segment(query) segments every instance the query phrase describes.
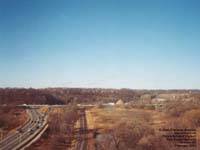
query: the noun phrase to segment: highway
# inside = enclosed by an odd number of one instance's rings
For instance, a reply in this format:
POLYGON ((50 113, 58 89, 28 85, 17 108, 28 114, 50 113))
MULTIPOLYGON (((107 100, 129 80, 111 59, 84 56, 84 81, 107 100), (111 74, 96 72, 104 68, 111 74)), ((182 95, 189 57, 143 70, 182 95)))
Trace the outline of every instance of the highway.
POLYGON ((21 149, 29 142, 31 137, 36 133, 40 132, 41 128, 44 126, 45 122, 45 118, 35 109, 27 109, 28 115, 29 113, 30 118, 22 127, 18 129, 17 133, 14 134, 7 137, 1 141, 0 142, 0 150, 16 150, 21 149))
POLYGON ((87 143, 88 145, 87 140, 88 140, 87 137, 87 123, 85 111, 86 110, 82 109, 80 111, 80 119, 79 117, 80 126, 78 134, 78 140, 76 146, 76 148, 74 149, 79 150, 87 150, 87 143))

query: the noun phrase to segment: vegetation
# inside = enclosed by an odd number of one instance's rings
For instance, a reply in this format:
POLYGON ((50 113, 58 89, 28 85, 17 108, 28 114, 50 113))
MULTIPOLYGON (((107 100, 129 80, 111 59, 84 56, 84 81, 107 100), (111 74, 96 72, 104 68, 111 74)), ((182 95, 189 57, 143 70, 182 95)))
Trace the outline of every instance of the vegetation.
POLYGON ((17 127, 21 124, 25 123, 26 119, 27 121, 27 116, 25 110, 22 108, 11 106, 1 106, 0 109, 0 129, 3 129, 4 133, 4 136, 11 130, 17 127))
POLYGON ((33 144, 30 148, 30 150, 35 149, 33 150, 41 149, 56 150, 54 149, 65 150, 68 146, 68 148, 71 147, 72 141, 74 140, 74 136, 75 130, 74 126, 79 116, 77 110, 77 108, 73 106, 65 106, 67 107, 63 107, 55 108, 53 109, 49 116, 48 121, 49 126, 47 130, 42 136, 40 140, 33 144))
POLYGON ((90 111, 93 116, 94 120, 94 128, 100 129, 99 134, 96 139, 96 150, 125 150, 123 149, 131 150, 161 150, 176 150, 181 149, 176 147, 174 141, 167 141, 167 139, 163 137, 164 133, 159 131, 159 128, 186 129, 184 128, 193 129, 197 129, 197 143, 200 143, 199 131, 200 127, 200 111, 198 101, 193 101, 189 103, 188 101, 179 101, 180 106, 177 102, 165 101, 165 107, 163 107, 162 111, 151 110, 144 108, 137 109, 129 108, 128 109, 124 108, 96 108, 90 111), (157 117, 161 114, 162 118, 157 117), (159 122, 156 124, 154 123, 159 122))
MULTIPOLYGON (((167 128, 190 128, 197 129, 197 135, 200 135, 200 91, 196 90, 191 91, 183 90, 173 90, 169 91, 159 90, 152 91, 123 89, 119 90, 109 89, 93 89, 49 88, 47 89, 0 89, 0 104, 2 105, 0 111, 0 128, 8 129, 19 124, 13 117, 20 112, 14 105, 23 104, 68 104, 68 106, 55 108, 53 110, 49 115, 48 121, 49 127, 41 139, 34 144, 30 149, 38 150, 42 148, 52 150, 57 149, 62 150, 71 147, 76 131, 74 126, 78 118, 78 114, 76 104, 82 103, 89 104, 97 104, 96 108, 88 110, 90 117, 88 125, 93 127, 91 131, 95 131, 94 141, 93 145, 95 145, 97 150, 160 150, 177 150, 174 146, 173 142, 168 141, 162 137, 162 133, 158 131, 160 127, 167 128), (108 102, 117 102, 120 98, 124 104, 115 106, 103 105, 108 102)), ((197 143, 200 143, 200 138, 197 138, 197 143)))
MULTIPOLYGON (((176 100, 189 99, 194 99, 196 100, 200 98, 200 91, 196 90, 191 91, 185 90, 142 90, 120 89, 121 90, 113 89, 97 89, 75 88, 57 88, 35 89, 31 89, 33 88, 27 89, 9 88, 1 89, 0 87, 0 104, 15 105, 27 103, 25 104, 66 104, 89 103, 95 103, 93 104, 100 103, 115 102, 121 98, 124 102, 133 102, 137 101, 142 104, 151 103, 151 100, 155 98, 163 98, 167 100, 174 100, 174 95, 176 100)), ((151 106, 144 105, 143 107, 147 107, 147 109, 155 109, 151 106)))
POLYGON ((0 89, 0 105, 12 105, 29 104, 64 104, 64 102, 54 97, 50 94, 40 91, 42 90, 30 89, 0 89))
POLYGON ((163 109, 161 110, 170 116, 173 117, 178 117, 182 116, 185 112, 192 110, 195 110, 200 109, 200 102, 199 100, 193 101, 184 101, 177 100, 173 101, 170 101, 166 102, 163 109))

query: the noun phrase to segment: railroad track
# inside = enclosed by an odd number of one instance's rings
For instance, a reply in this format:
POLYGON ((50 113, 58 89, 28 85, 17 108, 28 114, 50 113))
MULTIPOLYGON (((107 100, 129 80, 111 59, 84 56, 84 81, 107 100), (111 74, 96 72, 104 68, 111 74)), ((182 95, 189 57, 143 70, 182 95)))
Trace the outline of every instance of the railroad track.
POLYGON ((40 128, 45 125, 44 124, 45 120, 43 116, 41 116, 41 114, 34 109, 27 109, 29 116, 30 114, 30 118, 29 120, 23 127, 19 128, 17 133, 14 134, 9 136, 1 141, 0 142, 0 150, 16 150, 24 148, 21 146, 24 145, 24 147, 27 143, 26 142, 28 138, 29 140, 31 136, 37 132, 39 132, 40 128))
POLYGON ((85 111, 86 110, 82 109, 80 111, 80 119, 79 117, 80 126, 78 134, 78 137, 76 147, 75 149, 78 150, 87 150, 88 141, 87 140, 87 122, 86 118, 85 111))

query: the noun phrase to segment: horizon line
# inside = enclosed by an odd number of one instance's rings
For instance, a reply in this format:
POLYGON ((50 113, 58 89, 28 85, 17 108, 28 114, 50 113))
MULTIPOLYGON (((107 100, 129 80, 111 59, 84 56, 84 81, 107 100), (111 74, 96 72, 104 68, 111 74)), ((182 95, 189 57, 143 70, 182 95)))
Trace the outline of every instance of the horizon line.
POLYGON ((148 91, 152 90, 156 91, 157 90, 172 91, 174 90, 183 91, 200 91, 200 89, 198 88, 130 88, 126 87, 120 88, 116 88, 102 87, 104 88, 100 87, 60 87, 54 86, 56 87, 42 87, 38 88, 34 87, 0 87, 0 89, 34 89, 38 90, 43 89, 98 89, 113 90, 125 90, 123 89, 130 90, 150 90, 148 91))

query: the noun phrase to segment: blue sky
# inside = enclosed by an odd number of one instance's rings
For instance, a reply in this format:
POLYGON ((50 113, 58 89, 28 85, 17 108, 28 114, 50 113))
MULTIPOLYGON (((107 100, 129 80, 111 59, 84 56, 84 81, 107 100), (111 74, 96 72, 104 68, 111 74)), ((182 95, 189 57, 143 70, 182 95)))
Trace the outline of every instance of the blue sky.
POLYGON ((197 0, 78 0, 0 0, 0 87, 32 87, 36 88, 53 87, 90 87, 113 88, 154 89, 193 89, 200 88, 200 2, 197 0))

